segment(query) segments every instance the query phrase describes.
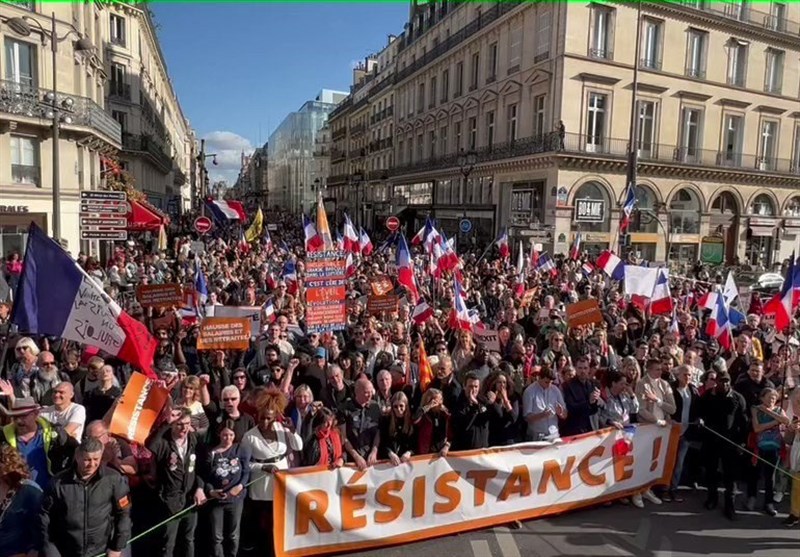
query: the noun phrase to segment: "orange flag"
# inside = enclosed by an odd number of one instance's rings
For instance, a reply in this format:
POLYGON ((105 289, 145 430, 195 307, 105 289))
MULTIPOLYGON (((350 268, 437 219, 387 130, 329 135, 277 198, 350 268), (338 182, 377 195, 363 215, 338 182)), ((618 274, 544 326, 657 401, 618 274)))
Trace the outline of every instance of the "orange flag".
POLYGON ((317 222, 316 224, 317 232, 323 241, 323 251, 330 251, 334 250, 334 247, 332 238, 323 201, 321 195, 318 196, 317 215, 317 222))
POLYGON ((426 390, 433 379, 433 372, 425 349, 424 342, 420 341, 419 350, 419 362, 418 362, 420 382, 420 387, 423 392, 426 390))

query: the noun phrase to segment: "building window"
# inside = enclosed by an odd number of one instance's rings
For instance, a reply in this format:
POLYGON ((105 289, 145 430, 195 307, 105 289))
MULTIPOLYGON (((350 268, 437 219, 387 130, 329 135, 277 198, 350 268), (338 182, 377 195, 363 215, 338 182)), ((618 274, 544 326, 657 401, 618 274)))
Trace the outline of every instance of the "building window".
POLYGON ((681 127, 681 148, 679 152, 679 161, 684 162, 697 162, 699 159, 701 143, 702 122, 703 114, 702 110, 695 108, 683 108, 682 112, 681 127))
POLYGON ((477 143, 477 117, 471 117, 468 122, 469 128, 469 149, 472 150, 476 149, 477 143))
POLYGON ((512 142, 517 139, 517 104, 513 104, 508 106, 507 131, 507 141, 512 142))
POLYGON ((36 47, 32 44, 11 39, 5 39, 6 64, 5 73, 5 77, 7 81, 11 81, 20 86, 34 88, 37 86, 36 47))
POLYGON ((706 64, 708 37, 708 33, 695 29, 689 29, 688 34, 687 56, 685 76, 701 79, 706 78, 706 64))
POLYGON ((40 182, 38 156, 38 142, 35 138, 13 135, 10 136, 11 149, 12 177, 13 183, 39 186, 40 182))
POLYGON ((758 166, 758 170, 774 170, 776 166, 776 161, 775 157, 777 149, 778 129, 778 122, 770 120, 764 120, 761 127, 760 146, 760 156, 758 166))
POLYGON ((523 33, 523 29, 522 25, 518 25, 511 29, 509 36, 509 52, 508 73, 510 74, 519 70, 521 64, 522 56, 523 33))
POLYGON ((748 50, 748 42, 732 39, 728 43, 729 52, 728 57, 727 80, 729 85, 744 87, 746 82, 746 73, 748 50))
POLYGON ((800 127, 796 127, 795 131, 794 140, 793 152, 792 165, 792 172, 800 174, 800 127))
POLYGON ((419 133, 417 137, 417 162, 420 162, 424 160, 424 137, 422 133, 419 133))
POLYGON ((408 141, 408 146, 407 155, 408 163, 410 164, 414 162, 413 155, 413 137, 410 137, 408 141))
POLYGON ((724 155, 723 163, 727 166, 741 166, 741 157, 743 142, 743 117, 738 115, 726 115, 724 121, 724 155))
POLYGON ((750 214, 760 216, 775 216, 775 207, 770 197, 765 194, 759 194, 753 201, 750 207, 750 214))
POLYGON ((787 6, 783 3, 773 2, 769 19, 769 27, 774 30, 782 32, 786 32, 786 18, 787 6))
POLYGON ((613 35, 613 19, 614 10, 608 6, 598 5, 592 5, 592 22, 589 54, 591 57, 604 59, 613 59, 612 37, 613 35))
POLYGON ((640 62, 641 67, 657 70, 661 70, 661 43, 663 27, 663 21, 646 18, 643 21, 641 53, 642 58, 640 62))
POLYGON ((428 139, 429 141, 429 159, 434 159, 436 156, 436 146, 437 148, 436 139, 436 133, 434 130, 430 130, 428 139))
POLYGON ((126 23, 125 18, 112 14, 110 17, 110 39, 112 43, 121 46, 126 46, 126 23))
POLYGON ((424 112, 425 98, 425 83, 423 82, 418 85, 417 102, 417 114, 424 112))
POLYGON ((549 58, 550 45, 551 41, 551 20, 552 12, 549 6, 541 4, 542 14, 537 14, 536 25, 536 43, 534 63, 540 62, 549 58))
POLYGON ((444 125, 440 127, 439 136, 439 151, 441 156, 444 156, 448 154, 447 135, 447 127, 448 126, 444 125))
POLYGON ((454 98, 461 96, 463 92, 464 66, 463 61, 459 61, 456 65, 455 78, 455 85, 454 98))
POLYGON ((454 152, 459 152, 463 148, 462 137, 462 123, 457 121, 454 125, 454 142, 455 140, 454 148, 454 152))
POLYGON ((781 94, 785 52, 771 48, 766 51, 766 66, 765 85, 764 90, 769 93, 777 94, 781 94))
POLYGON ((545 129, 546 99, 546 95, 539 95, 534 98, 533 106, 534 110, 534 136, 541 136, 545 134, 547 130, 545 129))
POLYGON ((608 95, 594 92, 589 93, 589 99, 587 111, 587 119, 586 150, 590 152, 603 152, 605 144, 605 127, 608 95))
POLYGON ((749 10, 748 2, 752 0, 730 0, 725 3, 725 11, 728 16, 745 22, 748 18, 749 10))
POLYGON ((445 69, 442 73, 441 94, 441 102, 444 103, 448 101, 449 95, 449 70, 445 69))
POLYGON ((470 82, 470 86, 469 90, 471 91, 476 89, 478 85, 479 77, 480 53, 475 51, 472 56, 471 75, 470 82))
POLYGON ((496 42, 490 45, 489 50, 489 55, 487 61, 487 84, 495 81, 497 77, 498 51, 498 47, 496 42))
POLYGON ((687 188, 683 188, 676 193, 669 206, 670 234, 699 234, 700 230, 700 217, 701 211, 699 199, 697 195, 694 191, 687 188))
POLYGON ((437 89, 437 79, 435 76, 431 78, 429 96, 429 108, 435 108, 437 89))
MULTIPOLYGON (((112 63, 110 67, 110 95, 124 97, 125 95, 126 75, 125 66, 120 64, 112 63)), ((128 99, 130 96, 128 93, 128 99)))
POLYGON ((405 145, 405 143, 401 138, 398 143, 398 163, 401 165, 406 163, 407 162, 411 163, 410 162, 405 160, 405 156, 406 154, 404 149, 405 145))
POLYGON ((495 120, 495 111, 489 111, 486 115, 487 140, 486 144, 490 149, 492 147, 494 142, 495 120))
POLYGON ((656 106, 654 102, 650 101, 638 101, 638 116, 637 120, 638 148, 637 146, 639 156, 646 158, 651 158, 653 154, 654 141, 655 135, 655 118, 656 106))
POLYGON ((126 113, 123 111, 112 110, 112 118, 120 125, 122 133, 125 134, 127 129, 126 122, 126 113))

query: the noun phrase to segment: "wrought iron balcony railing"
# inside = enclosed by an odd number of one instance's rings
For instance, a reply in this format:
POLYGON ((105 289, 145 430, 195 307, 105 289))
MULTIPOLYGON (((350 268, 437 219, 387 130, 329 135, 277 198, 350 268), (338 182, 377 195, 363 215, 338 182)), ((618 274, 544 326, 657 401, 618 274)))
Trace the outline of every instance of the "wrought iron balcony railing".
POLYGON ((171 157, 163 151, 161 147, 149 135, 136 135, 126 133, 123 137, 123 150, 132 151, 142 153, 149 155, 152 159, 165 173, 171 171, 173 162, 171 157))

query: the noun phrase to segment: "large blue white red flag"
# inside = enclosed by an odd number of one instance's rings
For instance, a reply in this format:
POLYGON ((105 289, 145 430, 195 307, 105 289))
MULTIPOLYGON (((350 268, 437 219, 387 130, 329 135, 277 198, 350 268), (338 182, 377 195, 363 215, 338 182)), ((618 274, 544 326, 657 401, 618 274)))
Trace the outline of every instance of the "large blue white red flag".
POLYGON ((596 262, 597 266, 603 270, 608 276, 615 280, 621 281, 624 280, 625 272, 625 263, 617 256, 613 252, 606 250, 599 255, 596 262))
POLYGON ((373 245, 369 236, 365 230, 360 226, 359 233, 359 247, 362 255, 367 256, 371 255, 373 249, 373 245))
POLYGON ((414 274, 414 266, 408 245, 404 236, 401 234, 399 237, 396 257, 397 277, 398 283, 404 287, 411 297, 411 302, 416 304, 419 295, 414 274))
MULTIPOLYGON (((797 264, 794 251, 791 256, 782 287, 780 292, 774 295, 765 305, 763 309, 764 315, 775 315, 775 329, 780 332, 789 327, 794 311, 797 306, 797 294, 800 290, 800 265, 797 264)), ((717 296, 718 300, 722 296, 717 296)))
POLYGON ((667 268, 659 268, 655 287, 650 302, 650 310, 652 315, 668 314, 673 312, 674 305, 669 286, 669 276, 667 268))
POLYGON ((303 221, 303 225, 305 240, 305 250, 308 252, 313 252, 318 251, 323 247, 324 243, 322 238, 318 233, 315 225, 304 213, 302 217, 303 221))
POLYGON ((570 249, 570 257, 573 261, 579 259, 582 242, 582 236, 580 232, 577 232, 574 239, 570 249))
POLYGON ((209 293, 206 279, 198 260, 195 260, 195 278, 194 285, 197 296, 197 303, 201 306, 205 305, 208 299, 208 295, 209 293))
POLYGON ((622 210, 620 217, 619 228, 619 233, 625 233, 630 225, 631 217, 636 202, 635 195, 635 188, 633 182, 629 182, 626 189, 626 195, 622 210))
POLYGON ((717 339, 722 348, 727 349, 731 348, 731 324, 728 317, 728 309, 723 296, 716 296, 716 304, 707 325, 706 330, 707 335, 717 339))
POLYGON ((472 330, 472 320, 468 310, 464 301, 464 291, 458 279, 454 277, 454 306, 449 317, 449 326, 454 329, 472 330))
POLYGON ((344 216, 343 237, 343 250, 347 252, 356 254, 360 252, 360 240, 359 235, 349 216, 345 212, 344 216))
POLYGON ((211 213, 214 220, 220 223, 224 223, 230 220, 241 220, 239 212, 233 207, 229 205, 227 201, 223 200, 215 200, 211 199, 206 202, 206 206, 211 213))
POLYGON ((157 378, 152 367, 157 342, 143 323, 134 319, 121 309, 119 305, 106 294, 101 286, 80 267, 56 242, 51 239, 35 224, 31 223, 24 261, 24 270, 19 283, 11 320, 24 333, 53 336, 97 348, 128 363, 151 378, 157 378))
POLYGON ((510 256, 510 251, 508 234, 506 229, 503 229, 501 233, 496 242, 501 258, 506 258, 510 256))

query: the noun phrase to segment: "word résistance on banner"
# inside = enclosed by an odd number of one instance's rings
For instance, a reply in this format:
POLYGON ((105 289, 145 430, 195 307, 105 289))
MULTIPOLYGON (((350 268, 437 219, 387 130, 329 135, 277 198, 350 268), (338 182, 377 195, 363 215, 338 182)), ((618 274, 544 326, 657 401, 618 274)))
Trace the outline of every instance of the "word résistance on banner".
POLYGON ((621 431, 608 429, 567 439, 557 444, 534 443, 451 454, 447 459, 421 455, 400 466, 381 463, 362 472, 350 467, 333 470, 318 468, 281 471, 276 474, 274 501, 274 534, 277 557, 298 557, 359 550, 449 535, 459 532, 560 513, 626 496, 655 483, 668 483, 671 479, 680 433, 679 428, 647 425, 636 428, 630 440, 626 441, 621 431))
POLYGON ((251 331, 250 319, 246 317, 206 317, 201 324, 197 341, 197 350, 246 350, 249 346, 251 331))
POLYGON ((152 428, 168 398, 168 391, 160 386, 142 374, 134 372, 128 382, 122 395, 119 399, 113 412, 109 429, 109 433, 120 436, 130 441, 145 444, 152 428))
POLYGON ((181 285, 173 283, 168 284, 146 285, 141 285, 136 288, 136 298, 143 307, 154 307, 158 308, 165 307, 180 307, 183 301, 183 297, 181 285))

